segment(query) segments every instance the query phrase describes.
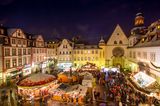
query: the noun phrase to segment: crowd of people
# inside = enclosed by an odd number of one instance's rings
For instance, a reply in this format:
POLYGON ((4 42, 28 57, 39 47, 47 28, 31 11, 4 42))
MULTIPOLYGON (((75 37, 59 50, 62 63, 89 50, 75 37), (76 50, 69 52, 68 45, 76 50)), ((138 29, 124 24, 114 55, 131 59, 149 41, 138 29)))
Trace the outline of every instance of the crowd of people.
POLYGON ((120 105, 127 106, 125 105, 130 106, 139 106, 139 104, 150 104, 150 106, 154 104, 154 106, 160 106, 159 102, 158 101, 155 97, 148 96, 145 94, 141 92, 134 89, 127 81, 123 73, 112 72, 108 72, 108 77, 106 81, 106 86, 108 90, 107 98, 108 100, 112 100, 112 101, 114 100, 117 105, 117 106, 120 105))

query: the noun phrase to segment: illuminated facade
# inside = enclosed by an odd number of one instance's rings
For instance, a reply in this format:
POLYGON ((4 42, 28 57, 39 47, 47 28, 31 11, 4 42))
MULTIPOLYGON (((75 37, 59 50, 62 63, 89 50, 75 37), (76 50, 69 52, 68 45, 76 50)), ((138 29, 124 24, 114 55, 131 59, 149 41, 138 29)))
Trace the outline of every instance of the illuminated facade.
POLYGON ((73 62, 73 42, 70 41, 66 39, 64 39, 58 43, 57 52, 58 67, 62 69, 66 68, 70 68, 72 66, 73 62))
POLYGON ((1 81, 7 79, 10 75, 10 77, 14 77, 16 75, 20 75, 24 76, 29 74, 38 70, 47 70, 47 63, 56 60, 58 68, 62 69, 66 68, 75 67, 79 68, 84 65, 88 62, 94 64, 100 68, 104 67, 117 66, 121 68, 127 68, 133 72, 144 71, 144 70, 152 76, 160 83, 160 54, 159 50, 160 44, 160 22, 159 20, 153 23, 147 28, 144 25, 144 18, 140 12, 136 16, 134 26, 131 31, 131 34, 128 39, 119 25, 116 26, 108 41, 104 40, 102 36, 97 45, 88 45, 81 43, 76 43, 67 39, 65 39, 45 43, 42 35, 36 35, 24 33, 21 29, 17 29, 7 28, 1 26, 0 29, 0 77, 1 81))
POLYGON ((137 26, 137 25, 131 30, 131 34, 129 38, 129 45, 128 50, 127 48, 128 53, 127 57, 129 61, 129 66, 131 71, 133 72, 137 72, 142 71, 146 73, 156 79, 159 84, 160 82, 160 22, 159 20, 153 23, 147 28, 143 25, 141 23, 141 26, 137 26))
POLYGON ((80 68, 81 66, 86 64, 88 62, 93 63, 100 67, 102 67, 103 65, 103 68, 105 64, 103 63, 105 62, 104 59, 104 52, 103 48, 101 48, 97 45, 88 45, 80 44, 76 44, 73 51, 74 55, 73 54, 74 58, 74 64, 75 66, 80 68))
POLYGON ((126 59, 127 53, 128 39, 119 25, 117 25, 115 29, 107 42, 106 45, 105 50, 106 48, 105 55, 106 66, 118 66, 122 68, 127 68, 128 66, 127 61, 127 57, 126 59))
MULTIPOLYGON (((1 48, 1 64, 0 62, 1 68, 1 77, 5 82, 6 78, 8 80, 13 77, 13 78, 17 76, 18 75, 23 75, 24 71, 24 66, 29 65, 31 66, 31 48, 30 41, 23 31, 20 29, 9 28, 1 27, 0 30, 1 48)), ((28 73, 30 73, 29 71, 28 73)))
POLYGON ((33 72, 41 70, 40 71, 46 70, 44 69, 47 67, 45 61, 46 63, 47 57, 46 59, 46 54, 47 50, 46 49, 44 40, 42 36, 43 35, 33 35, 31 36, 32 40, 32 68, 33 66, 32 70, 33 72))

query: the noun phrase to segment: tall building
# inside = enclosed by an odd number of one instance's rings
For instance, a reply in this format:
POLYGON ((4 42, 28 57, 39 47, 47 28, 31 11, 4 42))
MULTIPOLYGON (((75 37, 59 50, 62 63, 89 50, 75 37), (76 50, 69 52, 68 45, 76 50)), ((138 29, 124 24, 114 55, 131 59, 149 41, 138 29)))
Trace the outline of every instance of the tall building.
POLYGON ((58 66, 58 67, 62 69, 66 68, 70 68, 72 66, 73 60, 73 42, 70 41, 66 39, 61 39, 63 40, 58 43, 57 52, 58 66))
POLYGON ((122 68, 127 68, 128 64, 127 63, 127 57, 126 59, 127 53, 128 39, 124 33, 122 29, 118 24, 115 29, 107 42, 105 48, 105 58, 106 66, 118 66, 122 68))
POLYGON ((23 74, 23 69, 25 65, 31 64, 31 48, 28 44, 29 40, 28 40, 26 35, 25 34, 21 29, 11 28, 0 27, 1 45, 1 60, 2 60, 0 65, 2 66, 1 71, 1 76, 4 81, 7 81, 11 79, 16 77, 18 75, 22 76, 23 74))
MULTIPOLYGON (((131 35, 129 37, 129 43, 128 50, 127 48, 128 53, 127 57, 129 62, 129 67, 131 71, 136 73, 140 71, 146 73, 156 79, 159 84, 160 82, 160 22, 158 19, 157 21, 152 23, 151 25, 146 28, 144 25, 144 22, 136 22, 137 23, 131 31, 131 35), (141 26, 138 26, 139 23, 140 23, 141 26)), ((139 18, 134 19, 138 21, 138 19, 143 20, 142 16, 139 18)))

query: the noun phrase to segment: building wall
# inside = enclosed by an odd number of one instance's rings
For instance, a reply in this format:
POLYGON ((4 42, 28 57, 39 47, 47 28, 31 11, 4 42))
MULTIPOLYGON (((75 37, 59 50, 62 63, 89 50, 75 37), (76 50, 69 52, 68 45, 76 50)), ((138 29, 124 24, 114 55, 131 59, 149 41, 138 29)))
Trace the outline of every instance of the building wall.
MULTIPOLYGON (((151 69, 151 73, 152 73, 160 77, 160 69, 153 67, 154 66, 150 63, 153 62, 156 66, 160 66, 160 50, 159 52, 160 47, 142 47, 140 48, 129 48, 128 51, 128 56, 127 56, 130 61, 135 63, 142 62, 147 63, 151 69)), ((134 71, 133 69, 132 71, 134 71)), ((139 71, 138 69, 137 71, 139 71)))
POLYGON ((82 67, 81 66, 86 64, 88 62, 96 64, 96 66, 100 67, 103 66, 104 66, 104 60, 103 62, 104 57, 103 50, 101 49, 74 49, 74 65, 75 63, 78 67, 82 67))

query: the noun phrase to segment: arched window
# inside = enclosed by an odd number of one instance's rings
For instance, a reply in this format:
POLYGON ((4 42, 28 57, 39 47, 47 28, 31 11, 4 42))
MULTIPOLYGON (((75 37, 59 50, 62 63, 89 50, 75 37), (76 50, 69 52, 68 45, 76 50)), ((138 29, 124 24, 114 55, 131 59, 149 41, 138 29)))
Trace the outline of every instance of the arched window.
POLYGON ((117 44, 117 41, 114 41, 114 44, 117 44))
POLYGON ((123 44, 123 43, 120 39, 119 44, 123 44))

